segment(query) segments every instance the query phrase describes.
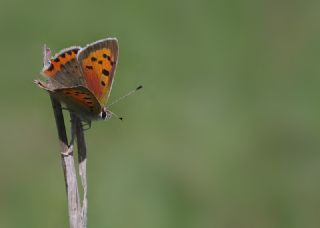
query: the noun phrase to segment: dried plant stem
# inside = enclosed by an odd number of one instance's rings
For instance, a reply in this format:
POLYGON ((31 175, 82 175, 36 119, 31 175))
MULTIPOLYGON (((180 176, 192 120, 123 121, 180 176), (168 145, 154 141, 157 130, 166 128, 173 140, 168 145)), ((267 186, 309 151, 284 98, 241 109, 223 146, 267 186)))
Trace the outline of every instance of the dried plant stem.
POLYGON ((76 135, 77 141, 78 155, 79 169, 79 173, 83 190, 83 196, 82 209, 81 214, 82 212, 82 216, 83 227, 86 227, 87 223, 87 204, 88 206, 87 199, 87 173, 86 169, 87 157, 86 145, 85 140, 83 129, 81 122, 79 118, 76 118, 76 135))
POLYGON ((81 122, 77 117, 71 114, 71 139, 70 146, 68 143, 64 120, 60 102, 52 96, 50 96, 57 127, 59 140, 61 151, 61 158, 65 182, 68 201, 69 220, 70 228, 86 228, 87 220, 87 190, 86 167, 86 148, 83 131, 82 127, 81 122), (78 189, 76 170, 74 162, 73 149, 73 143, 76 136, 77 138, 78 151, 79 163, 79 172, 83 189, 83 206, 81 206, 80 197, 78 189))

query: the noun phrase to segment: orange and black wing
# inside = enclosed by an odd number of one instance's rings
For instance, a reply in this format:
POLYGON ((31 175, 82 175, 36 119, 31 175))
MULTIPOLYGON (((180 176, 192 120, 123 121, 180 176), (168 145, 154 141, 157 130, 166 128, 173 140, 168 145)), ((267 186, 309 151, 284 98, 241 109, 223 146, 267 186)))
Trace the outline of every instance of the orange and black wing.
POLYGON ((101 105, 105 106, 112 88, 112 84, 114 79, 115 72, 118 59, 118 44, 117 39, 113 38, 109 38, 95 42, 80 50, 77 57, 83 73, 86 83, 87 88, 93 93, 101 105))

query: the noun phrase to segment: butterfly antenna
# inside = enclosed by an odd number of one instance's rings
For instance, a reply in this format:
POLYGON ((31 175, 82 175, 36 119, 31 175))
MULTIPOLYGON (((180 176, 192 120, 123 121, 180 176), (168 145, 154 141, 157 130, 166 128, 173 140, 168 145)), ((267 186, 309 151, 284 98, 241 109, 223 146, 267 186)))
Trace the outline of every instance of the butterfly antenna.
POLYGON ((128 96, 132 95, 134 93, 139 90, 143 88, 143 86, 141 85, 139 86, 135 89, 124 95, 125 96, 120 97, 107 106, 107 108, 108 108, 113 105, 117 103, 121 100, 127 97, 128 96))
POLYGON ((123 119, 124 118, 119 116, 113 112, 109 110, 108 110, 111 114, 115 116, 120 120, 122 121, 123 119))

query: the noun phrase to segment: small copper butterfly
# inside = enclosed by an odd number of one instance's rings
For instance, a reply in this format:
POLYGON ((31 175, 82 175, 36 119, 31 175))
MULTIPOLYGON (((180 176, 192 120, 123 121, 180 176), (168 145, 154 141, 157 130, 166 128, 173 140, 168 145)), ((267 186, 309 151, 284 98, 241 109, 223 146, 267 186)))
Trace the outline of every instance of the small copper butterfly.
POLYGON ((104 119, 110 119, 113 113, 105 108, 111 91, 118 59, 118 42, 116 38, 107 38, 90 44, 83 48, 79 47, 71 47, 63 50, 51 58, 50 62, 45 65, 41 73, 47 80, 44 82, 37 80, 34 81, 39 87, 46 90, 59 100, 63 102, 69 110, 73 111, 81 120, 89 123, 93 120, 104 119))

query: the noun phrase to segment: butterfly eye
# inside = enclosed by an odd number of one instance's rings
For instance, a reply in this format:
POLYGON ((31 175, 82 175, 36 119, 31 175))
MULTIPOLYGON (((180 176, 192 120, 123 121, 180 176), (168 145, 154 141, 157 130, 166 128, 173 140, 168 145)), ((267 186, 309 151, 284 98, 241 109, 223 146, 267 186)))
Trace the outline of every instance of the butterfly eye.
POLYGON ((106 120, 110 119, 111 118, 113 114, 119 118, 119 119, 123 119, 121 118, 120 118, 115 114, 109 110, 105 109, 107 108, 102 108, 102 109, 99 115, 101 119, 106 120))
POLYGON ((101 118, 104 119, 107 117, 107 114, 103 109, 101 113, 101 118))

